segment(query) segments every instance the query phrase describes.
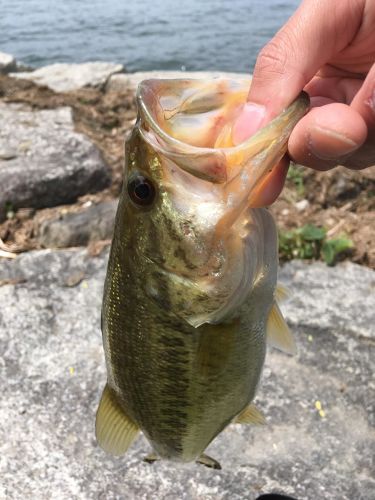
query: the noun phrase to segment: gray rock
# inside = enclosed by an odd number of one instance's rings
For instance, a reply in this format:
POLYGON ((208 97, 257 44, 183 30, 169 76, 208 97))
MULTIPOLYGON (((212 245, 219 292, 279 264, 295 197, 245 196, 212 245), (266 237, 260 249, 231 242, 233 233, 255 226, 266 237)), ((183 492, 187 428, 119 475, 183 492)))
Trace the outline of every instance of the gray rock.
POLYGON ((158 78, 173 79, 199 79, 223 77, 239 79, 251 79, 251 74, 235 73, 228 73, 215 71, 209 72, 197 71, 199 72, 173 71, 167 71, 153 71, 119 74, 112 75, 109 79, 106 86, 106 91, 123 91, 130 88, 135 90, 140 82, 146 79, 158 78))
POLYGON ((43 67, 30 72, 19 72, 10 75, 13 77, 27 79, 41 85, 45 85, 57 92, 65 92, 79 89, 87 86, 94 87, 99 87, 103 86, 111 75, 124 71, 124 67, 120 64, 116 64, 107 62, 86 62, 88 63, 75 64, 58 63, 43 67))
POLYGON ((63 214, 58 219, 47 220, 43 221, 38 231, 38 241, 43 247, 50 248, 59 248, 79 246, 83 246, 94 241, 111 239, 113 234, 113 229, 115 216, 117 205, 117 200, 113 200, 92 205, 76 213, 63 214))
POLYGON ((17 63, 15 58, 11 55, 6 53, 0 52, 0 74, 7 74, 17 69, 17 63))
POLYGON ((11 203, 14 208, 25 207, 37 208, 54 206, 75 201, 79 195, 104 189, 110 182, 109 171, 98 150, 88 138, 74 131, 71 109, 66 107, 50 110, 34 111, 24 105, 0 103, 0 150, 8 151, 7 159, 0 158, 0 219, 3 218, 6 204, 11 203))
POLYGON ((299 212, 302 212, 308 208, 309 208, 310 204, 308 200, 307 199, 304 199, 297 201, 294 205, 299 212))
POLYGON ((32 252, 22 255, 12 262, 0 262, 0 300, 2 305, 0 317, 0 371, 2 383, 0 410, 0 498, 141 500, 146 499, 253 500, 262 493, 281 492, 306 500, 345 500, 373 498, 375 489, 375 442, 374 419, 375 387, 373 375, 375 354, 374 331, 374 272, 352 264, 328 268, 321 264, 291 263, 284 267, 280 275, 294 293, 294 298, 284 306, 298 345, 298 355, 293 358, 273 350, 269 351, 256 403, 267 416, 268 425, 261 427, 230 426, 210 445, 208 453, 221 461, 223 471, 213 471, 195 464, 184 466, 160 462, 150 466, 141 461, 150 448, 142 436, 123 458, 109 457, 97 447, 94 437, 94 417, 100 394, 106 379, 100 331, 100 305, 107 255, 91 259, 84 250, 32 252), (319 401, 325 414, 319 414, 319 401))
POLYGON ((375 340, 375 272, 368 268, 345 262, 335 267, 329 267, 320 261, 309 266, 302 261, 296 261, 283 267, 280 274, 280 280, 292 290, 292 298, 282 306, 291 325, 318 331, 332 329, 340 335, 350 335, 375 340))
POLYGON ((17 151, 14 149, 10 149, 5 147, 0 148, 0 160, 9 160, 13 159, 17 157, 17 151))

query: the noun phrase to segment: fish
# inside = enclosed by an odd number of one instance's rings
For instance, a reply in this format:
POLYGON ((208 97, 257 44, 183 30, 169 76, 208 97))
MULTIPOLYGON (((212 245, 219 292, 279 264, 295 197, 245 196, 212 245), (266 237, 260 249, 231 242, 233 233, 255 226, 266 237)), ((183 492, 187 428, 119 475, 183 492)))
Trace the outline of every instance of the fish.
POLYGON ((278 304, 287 294, 277 283, 278 253, 277 232, 274 220, 267 207, 258 207, 256 201, 267 182, 267 176, 286 153, 288 139, 293 128, 309 108, 309 98, 305 92, 268 124, 247 140, 236 145, 232 137, 233 126, 246 100, 249 82, 241 79, 218 78, 205 80, 178 79, 174 80, 151 79, 141 82, 137 91, 137 120, 125 144, 125 169, 104 287, 101 324, 107 373, 107 380, 96 415, 96 439, 103 450, 116 456, 123 455, 142 431, 153 451, 145 460, 151 462, 162 459, 178 462, 197 462, 212 468, 220 468, 220 462, 204 453, 207 447, 230 423, 263 424, 264 416, 253 402, 259 383, 268 343, 288 353, 295 352, 295 344, 278 304))

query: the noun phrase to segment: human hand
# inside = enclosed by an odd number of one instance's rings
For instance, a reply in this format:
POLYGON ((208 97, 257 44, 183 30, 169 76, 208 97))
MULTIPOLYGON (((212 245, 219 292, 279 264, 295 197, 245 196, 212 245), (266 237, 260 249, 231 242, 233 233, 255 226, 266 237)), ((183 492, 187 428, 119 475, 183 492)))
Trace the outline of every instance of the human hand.
MULTIPOLYGON (((340 164, 352 169, 361 169, 375 164, 375 0, 304 0, 296 12, 259 54, 256 64, 247 103, 234 128, 234 141, 239 142, 247 138, 295 99, 303 88, 311 97, 312 110, 297 124, 291 135, 288 147, 289 155, 295 162, 320 170, 328 170, 340 164)), ((286 176, 288 163, 285 159, 271 173, 262 204, 271 204, 280 193, 286 176)))

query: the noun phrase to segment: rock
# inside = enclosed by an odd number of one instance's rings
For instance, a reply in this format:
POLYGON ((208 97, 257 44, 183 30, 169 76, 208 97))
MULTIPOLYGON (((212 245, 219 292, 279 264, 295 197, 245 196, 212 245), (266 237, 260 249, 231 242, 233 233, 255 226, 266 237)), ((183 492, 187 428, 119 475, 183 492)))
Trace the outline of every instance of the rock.
POLYGON ((12 55, 6 53, 0 52, 0 74, 7 74, 17 69, 17 65, 16 60, 12 55))
POLYGON ((269 351, 257 400, 258 407, 266 414, 267 425, 262 427, 230 426, 210 445, 208 453, 221 461, 223 471, 214 471, 195 464, 182 465, 159 462, 150 466, 141 461, 150 449, 144 438, 138 439, 125 456, 118 458, 108 456, 97 447, 94 437, 94 422, 97 405, 106 379, 100 329, 100 307, 108 251, 98 258, 92 258, 83 250, 45 251, 27 252, 11 262, 0 261, 0 369, 2 384, 0 407, 0 498, 30 498, 143 500, 152 498, 175 499, 233 500, 256 499, 261 493, 282 492, 303 500, 334 500, 371 499, 375 490, 374 462, 375 388, 373 376, 375 354, 374 319, 374 294, 375 272, 349 263, 328 269, 324 264, 290 263, 281 270, 281 277, 295 295, 284 307, 296 337, 298 356, 289 357, 274 350, 269 351))
POLYGON ((148 71, 146 72, 141 72, 121 74, 112 75, 109 79, 106 86, 106 90, 119 92, 129 88, 136 89, 140 82, 146 79, 158 78, 175 79, 181 78, 186 79, 192 78, 193 79, 222 77, 235 78, 251 79, 251 74, 216 72, 205 72, 201 71, 196 72, 174 71, 148 71))
POLYGON ((99 240, 106 240, 112 238, 114 222, 117 205, 117 200, 113 200, 92 205, 77 213, 62 214, 59 218, 50 220, 44 220, 38 231, 38 241, 43 247, 50 248, 59 248, 79 246, 84 246, 91 242, 99 240))
POLYGON ((75 64, 58 63, 43 67, 30 72, 19 72, 10 75, 13 77, 31 80, 38 84, 47 86, 57 92, 65 92, 79 89, 87 86, 94 87, 99 87, 103 86, 111 75, 124 71, 124 67, 120 64, 104 62, 86 62, 88 63, 75 64))
POLYGON ((307 199, 304 199, 300 200, 294 204, 296 208, 299 212, 306 210, 308 208, 310 204, 308 200, 307 199))
POLYGON ((13 208, 25 207, 36 208, 55 206, 61 204, 74 202, 78 197, 86 193, 99 191, 109 185, 110 179, 109 171, 98 150, 88 138, 74 131, 71 109, 67 107, 48 110, 37 111, 22 105, 0 103, 0 150, 8 151, 8 159, 0 158, 0 221, 4 216, 6 204, 10 203, 13 208))
POLYGON ((294 261, 293 263, 283 266, 280 276, 281 281, 293 291, 293 298, 282 306, 290 323, 300 328, 306 328, 311 330, 336 332, 340 335, 355 336, 375 340, 375 296, 374 292, 375 282, 375 272, 368 268, 345 262, 335 267, 330 267, 321 262, 317 262, 312 265, 307 265, 302 261, 294 261))
POLYGON ((10 149, 6 147, 6 144, 4 148, 4 145, 0 150, 0 160, 9 160, 13 159, 17 157, 17 153, 15 149, 10 149))

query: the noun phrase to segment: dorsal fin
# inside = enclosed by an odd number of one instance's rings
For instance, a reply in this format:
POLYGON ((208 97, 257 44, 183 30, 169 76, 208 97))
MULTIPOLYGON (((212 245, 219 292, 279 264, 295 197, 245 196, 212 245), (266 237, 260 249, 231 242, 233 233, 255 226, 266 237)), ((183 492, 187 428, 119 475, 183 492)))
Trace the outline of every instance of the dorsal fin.
POLYGON ((102 397, 99 405, 96 417, 96 438, 100 446, 106 452, 117 456, 125 453, 136 437, 139 431, 138 427, 124 412, 115 399, 107 384, 103 391, 102 397))
POLYGON ((296 346, 292 335, 279 308, 278 304, 275 301, 268 316, 267 325, 267 340, 270 345, 288 354, 296 355, 296 346))
POLYGON ((265 425, 265 418, 262 412, 256 407, 254 403, 251 403, 238 415, 234 421, 236 423, 244 424, 261 425, 265 425))

